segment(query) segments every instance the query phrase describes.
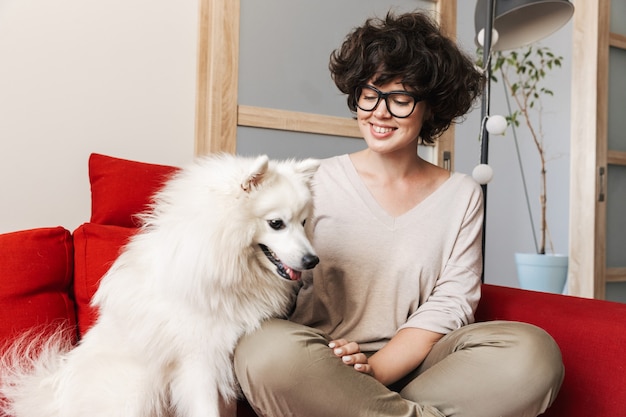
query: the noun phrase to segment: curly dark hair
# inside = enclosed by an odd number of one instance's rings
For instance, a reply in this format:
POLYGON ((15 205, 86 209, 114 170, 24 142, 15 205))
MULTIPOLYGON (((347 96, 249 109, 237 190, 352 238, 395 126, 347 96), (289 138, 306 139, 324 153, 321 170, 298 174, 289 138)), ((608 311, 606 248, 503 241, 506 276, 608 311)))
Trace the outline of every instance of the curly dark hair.
POLYGON ((475 100, 482 92, 484 84, 484 77, 471 58, 459 49, 456 44, 440 32, 438 24, 422 12, 409 13, 398 15, 389 12, 384 19, 374 18, 368 19, 363 26, 355 28, 346 38, 341 47, 331 53, 329 66, 332 78, 340 91, 348 95, 347 100, 349 109, 356 113, 356 89, 370 81, 377 86, 398 80, 409 90, 413 91, 427 102, 430 112, 426 115, 420 135, 423 143, 432 144, 450 125, 454 120, 466 114, 472 107, 475 100))

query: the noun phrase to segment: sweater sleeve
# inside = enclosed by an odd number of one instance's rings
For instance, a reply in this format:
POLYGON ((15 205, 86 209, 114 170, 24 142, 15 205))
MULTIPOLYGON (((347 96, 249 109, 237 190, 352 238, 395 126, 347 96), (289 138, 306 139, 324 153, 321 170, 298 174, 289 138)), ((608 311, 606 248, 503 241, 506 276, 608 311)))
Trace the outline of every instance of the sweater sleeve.
POLYGON ((483 208, 482 191, 476 183, 472 182, 469 187, 469 197, 456 199, 457 202, 466 201, 461 208, 463 212, 460 225, 455 235, 450 237, 449 250, 442 252, 442 269, 433 286, 429 289, 430 293, 424 295, 423 302, 399 329, 406 328, 420 328, 444 334, 474 321, 474 314, 480 298, 480 290, 482 267, 482 232, 483 208))

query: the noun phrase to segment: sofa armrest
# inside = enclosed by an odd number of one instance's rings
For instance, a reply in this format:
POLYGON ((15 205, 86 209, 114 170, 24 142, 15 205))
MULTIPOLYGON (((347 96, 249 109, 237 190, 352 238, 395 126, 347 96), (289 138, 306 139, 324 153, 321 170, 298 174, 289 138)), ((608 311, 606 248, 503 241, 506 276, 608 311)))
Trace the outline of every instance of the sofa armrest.
POLYGON ((561 349, 565 368, 565 379, 557 400, 544 416, 557 416, 580 417, 593 415, 600 416, 626 416, 626 304, 516 289, 485 284, 476 316, 477 321, 500 320, 520 321, 536 325, 551 334, 561 349))

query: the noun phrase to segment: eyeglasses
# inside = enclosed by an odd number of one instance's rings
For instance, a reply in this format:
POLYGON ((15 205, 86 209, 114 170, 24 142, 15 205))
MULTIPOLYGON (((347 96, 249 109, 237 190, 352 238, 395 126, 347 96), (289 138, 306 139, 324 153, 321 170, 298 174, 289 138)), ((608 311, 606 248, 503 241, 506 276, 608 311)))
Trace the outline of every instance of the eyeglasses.
POLYGON ((399 91, 383 92, 370 85, 365 85, 357 88, 355 96, 356 100, 356 106, 363 111, 372 111, 376 109, 379 104, 381 99, 385 100, 386 107, 390 114, 397 118, 405 118, 410 116, 416 107, 417 102, 424 100, 411 92, 403 91, 399 91))

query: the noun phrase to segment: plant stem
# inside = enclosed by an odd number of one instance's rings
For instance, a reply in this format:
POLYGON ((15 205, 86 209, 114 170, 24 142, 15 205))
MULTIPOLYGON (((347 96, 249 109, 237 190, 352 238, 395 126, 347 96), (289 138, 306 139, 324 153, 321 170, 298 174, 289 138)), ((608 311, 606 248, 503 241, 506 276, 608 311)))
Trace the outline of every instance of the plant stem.
MULTIPOLYGON (((529 196, 523 164, 521 157, 515 124, 511 124, 512 132, 513 134, 517 158, 521 176, 525 199, 530 221, 533 238, 533 242, 535 247, 535 251, 539 253, 538 243, 537 242, 536 229, 529 196)), ((507 84, 504 81, 503 86, 504 94, 506 101, 509 116, 513 114, 511 107, 507 84)), ((504 73, 502 67, 500 67, 501 76, 505 79, 504 73)))
MULTIPOLYGON (((541 254, 545 254, 546 240, 546 229, 547 225, 546 214, 547 191, 546 170, 546 164, 543 145, 543 135, 535 130, 531 122, 529 111, 530 105, 529 103, 530 97, 526 92, 526 88, 521 88, 512 94, 519 110, 528 128, 540 158, 540 214, 540 244, 537 253, 541 254)), ((504 83, 509 90, 513 91, 511 81, 505 72, 501 70, 504 83)), ((536 88, 537 82, 533 82, 529 88, 531 90, 536 88)), ((528 84, 530 80, 523 80, 522 83, 528 84)), ((539 118, 541 118, 541 110, 539 113, 539 118)))

